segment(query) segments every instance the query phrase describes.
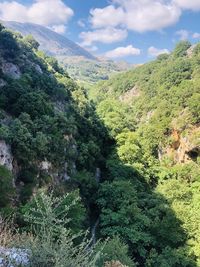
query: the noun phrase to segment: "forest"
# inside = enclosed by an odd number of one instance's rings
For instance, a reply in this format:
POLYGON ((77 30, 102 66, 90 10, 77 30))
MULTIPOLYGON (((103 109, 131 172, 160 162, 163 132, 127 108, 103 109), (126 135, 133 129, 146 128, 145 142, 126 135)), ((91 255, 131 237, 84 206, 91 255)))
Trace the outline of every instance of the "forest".
MULTIPOLYGON (((193 46, 187 41, 180 41, 171 54, 162 54, 155 60, 123 73, 115 75, 108 80, 94 84, 87 90, 76 83, 55 59, 38 50, 39 44, 31 36, 23 37, 19 34, 12 32, 0 25, 0 198, 0 260, 2 247, 24 249, 29 255, 27 266, 56 267, 200 267, 200 103, 200 44, 193 46)), ((22 263, 11 262, 17 267, 22 263)))

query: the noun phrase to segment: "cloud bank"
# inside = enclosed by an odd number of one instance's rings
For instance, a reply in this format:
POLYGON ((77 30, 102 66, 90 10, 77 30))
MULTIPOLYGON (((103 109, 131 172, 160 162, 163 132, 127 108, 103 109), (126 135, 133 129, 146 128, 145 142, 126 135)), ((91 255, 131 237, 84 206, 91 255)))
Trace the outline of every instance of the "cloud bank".
POLYGON ((152 57, 156 57, 162 54, 169 54, 169 50, 167 49, 159 49, 153 46, 152 46, 148 48, 148 55, 152 57))
POLYGON ((179 20, 181 14, 181 10, 179 6, 175 3, 171 2, 166 3, 166 1, 158 0, 113 0, 111 5, 101 9, 100 8, 92 9, 90 12, 90 21, 93 28, 98 28, 108 26, 118 27, 116 26, 124 27, 129 30, 132 30, 138 32, 143 32, 162 29, 175 23, 179 20))
POLYGON ((52 27, 52 29, 62 34, 65 30, 65 25, 68 21, 74 14, 73 10, 66 5, 63 1, 59 0, 35 0, 32 5, 26 6, 15 1, 10 1, 12 2, 6 1, 0 3, 0 20, 10 21, 25 22, 29 22, 39 24, 45 26, 52 27))
POLYGON ((183 9, 187 9, 195 11, 199 11, 200 9, 200 1, 198 0, 174 0, 174 3, 179 6, 179 7, 183 9))
POLYGON ((114 59, 123 57, 132 56, 140 55, 141 54, 141 50, 132 46, 133 45, 129 45, 125 47, 119 47, 113 50, 109 51, 105 53, 105 57, 114 59))
POLYGON ((96 31, 81 32, 79 37, 83 40, 82 42, 82 46, 90 46, 94 43, 98 42, 106 44, 108 44, 124 40, 127 36, 128 34, 126 30, 121 29, 117 29, 110 27, 109 28, 94 30, 96 31))

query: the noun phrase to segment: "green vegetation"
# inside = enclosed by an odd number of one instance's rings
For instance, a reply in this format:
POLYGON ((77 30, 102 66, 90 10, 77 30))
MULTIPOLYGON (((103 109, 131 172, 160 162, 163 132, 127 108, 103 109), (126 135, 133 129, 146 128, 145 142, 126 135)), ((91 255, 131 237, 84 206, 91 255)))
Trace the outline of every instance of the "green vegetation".
POLYGON ((12 210, 13 203, 16 196, 15 188, 14 187, 13 182, 13 178, 11 173, 8 169, 3 166, 0 166, 0 208, 3 213, 4 214, 8 215, 12 210))
POLYGON ((128 70, 131 66, 125 62, 120 62, 116 63, 112 61, 106 60, 89 60, 85 59, 82 57, 75 57, 57 56, 57 58, 61 65, 65 68, 66 68, 70 76, 78 82, 85 85, 85 86, 90 87, 90 85, 95 83, 101 80, 108 80, 111 75, 122 72, 123 71, 128 70))
POLYGON ((97 203, 100 210, 100 235, 106 238, 112 236, 119 236, 122 241, 128 244, 130 254, 140 266, 200 266, 198 234, 200 230, 198 214, 200 213, 198 202, 200 174, 199 155, 200 134, 199 125, 200 120, 199 107, 200 87, 199 64, 200 53, 198 44, 188 56, 187 51, 191 45, 187 42, 180 42, 171 55, 161 55, 154 61, 126 73, 115 76, 108 81, 99 83, 98 87, 92 87, 90 94, 97 107, 97 112, 109 130, 110 137, 114 139, 115 144, 107 158, 106 163, 108 172, 107 177, 109 181, 104 181, 100 187, 97 203))
MULTIPOLYGON (((48 267, 52 266, 57 267, 93 267, 99 257, 99 252, 94 252, 94 246, 92 249, 90 240, 86 239, 77 244, 77 239, 81 237, 81 231, 77 234, 73 234, 70 229, 66 229, 66 224, 71 222, 69 214, 76 204, 79 199, 75 199, 69 204, 65 203, 69 195, 65 195, 61 198, 56 198, 51 195, 47 195, 42 192, 34 198, 34 206, 27 211, 24 216, 25 220, 31 225, 30 230, 23 235, 23 238, 19 238, 15 231, 10 231, 5 227, 1 226, 0 238, 1 236, 0 244, 2 245, 4 238, 6 246, 19 246, 24 249, 29 256, 29 262, 28 266, 33 267, 48 267)), ((13 266, 18 266, 15 261, 12 262, 13 266)))
POLYGON ((2 27, 0 31, 0 77, 3 81, 0 92, 0 135, 11 147, 15 162, 13 174, 8 171, 5 166, 0 168, 0 199, 1 215, 4 208, 13 207, 17 225, 21 232, 28 231, 33 237, 33 241, 26 244, 33 253, 32 266, 95 266, 100 267, 109 266, 109 262, 131 267, 200 267, 200 207, 199 203, 200 181, 200 134, 199 130, 200 116, 199 104, 200 90, 200 50, 198 45, 191 51, 189 42, 181 42, 170 55, 161 55, 154 61, 113 77, 107 81, 101 82, 96 86, 92 86, 89 93, 74 82, 56 60, 37 50, 39 45, 30 36, 23 38, 19 35, 11 33, 2 27), (14 64, 18 69, 18 77, 14 77, 6 71, 5 63, 14 64), (91 228, 92 239, 90 244, 79 233, 91 228), (94 249, 89 249, 96 238, 101 240, 94 249))

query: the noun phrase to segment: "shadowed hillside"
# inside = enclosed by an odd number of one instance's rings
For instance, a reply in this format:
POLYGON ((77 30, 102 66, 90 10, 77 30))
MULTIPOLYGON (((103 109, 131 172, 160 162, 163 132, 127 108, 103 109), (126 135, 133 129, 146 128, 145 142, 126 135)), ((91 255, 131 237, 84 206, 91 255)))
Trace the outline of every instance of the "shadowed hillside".
POLYGON ((198 267, 200 258, 199 241, 200 219, 199 193, 200 189, 199 170, 199 46, 194 49, 192 56, 186 55, 190 44, 184 42, 178 45, 172 55, 161 56, 155 61, 95 86, 91 93, 94 103, 88 99, 86 90, 78 86, 56 60, 38 50, 39 43, 30 36, 25 37, 9 31, 0 25, 0 217, 14 216, 15 228, 6 226, 0 229, 0 260, 4 262, 9 259, 4 257, 5 250, 15 247, 29 252, 30 266, 51 267, 105 267, 109 266, 120 267, 198 267), (89 230, 85 237, 79 232, 89 230))

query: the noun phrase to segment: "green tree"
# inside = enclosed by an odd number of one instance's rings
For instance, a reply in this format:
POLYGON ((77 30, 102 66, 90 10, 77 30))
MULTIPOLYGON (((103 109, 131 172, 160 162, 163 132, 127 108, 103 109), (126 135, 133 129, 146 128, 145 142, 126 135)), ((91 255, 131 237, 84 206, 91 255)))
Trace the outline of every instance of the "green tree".
POLYGON ((24 38, 25 43, 27 43, 30 48, 33 49, 38 50, 38 49, 40 45, 33 37, 32 35, 26 35, 24 38))
POLYGON ((0 166, 0 214, 3 210, 4 213, 9 213, 9 211, 13 205, 14 199, 16 196, 16 191, 13 184, 13 178, 11 173, 6 167, 2 166, 0 166))
POLYGON ((100 244, 97 246, 97 250, 101 248, 101 245, 103 248, 100 254, 100 258, 97 263, 97 266, 100 267, 104 266, 106 262, 116 261, 120 261, 123 265, 131 267, 137 266, 136 265, 130 257, 128 251, 128 246, 121 241, 119 237, 115 237, 111 239, 110 239, 104 244, 100 244))
POLYGON ((191 47, 191 43, 188 41, 182 41, 178 43, 175 48, 173 52, 174 57, 181 57, 186 56, 187 52, 187 50, 191 47))

